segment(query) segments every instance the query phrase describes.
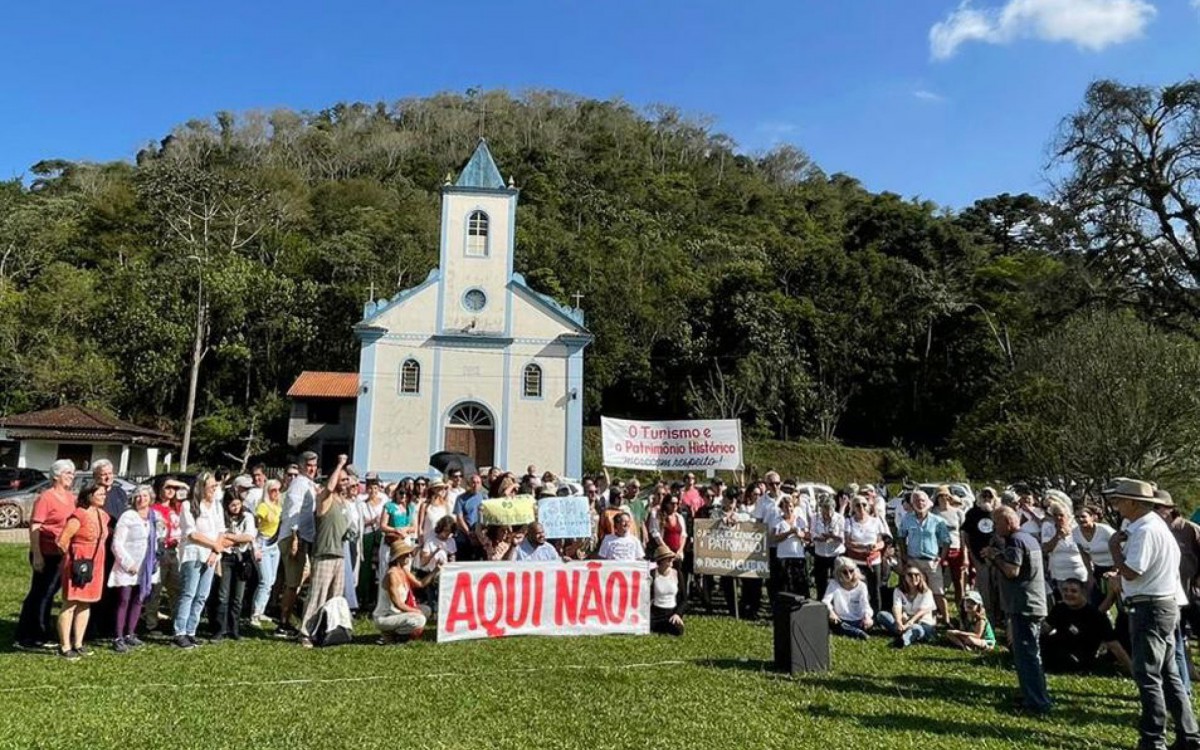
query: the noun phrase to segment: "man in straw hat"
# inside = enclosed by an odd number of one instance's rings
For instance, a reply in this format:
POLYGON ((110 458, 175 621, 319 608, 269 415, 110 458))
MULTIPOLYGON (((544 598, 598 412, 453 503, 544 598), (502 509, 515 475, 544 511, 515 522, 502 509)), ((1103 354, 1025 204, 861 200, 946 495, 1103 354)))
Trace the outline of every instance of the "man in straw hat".
POLYGON ((407 564, 417 548, 401 538, 389 546, 388 571, 381 577, 377 603, 373 616, 373 622, 382 633, 380 644, 389 644, 405 637, 411 640, 420 640, 431 610, 423 606, 418 606, 412 593, 412 587, 424 585, 434 574, 422 581, 417 580, 407 569, 407 564))
POLYGON ((1179 607, 1186 602, 1179 575, 1180 553, 1172 533, 1155 509, 1174 505, 1167 495, 1156 495, 1154 485, 1139 480, 1120 480, 1106 492, 1111 503, 1128 525, 1125 530, 1114 534, 1109 544, 1116 569, 1122 580, 1123 597, 1128 614, 1132 649, 1132 673, 1140 695, 1139 748, 1146 750, 1166 749, 1167 715, 1169 711, 1176 725, 1176 740, 1172 748, 1200 748, 1200 731, 1180 674, 1175 652, 1175 632, 1179 618, 1179 607))

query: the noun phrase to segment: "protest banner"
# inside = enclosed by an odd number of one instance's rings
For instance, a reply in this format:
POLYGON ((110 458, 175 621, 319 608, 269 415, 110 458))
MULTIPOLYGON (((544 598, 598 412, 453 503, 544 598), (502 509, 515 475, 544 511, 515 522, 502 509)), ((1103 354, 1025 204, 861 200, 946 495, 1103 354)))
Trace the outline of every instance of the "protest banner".
POLYGON ((698 519, 694 523, 694 569, 698 574, 754 578, 769 578, 769 558, 766 526, 756 522, 745 522, 728 525, 719 520, 698 519))
POLYGON ((684 471, 691 470, 735 470, 742 467, 742 449, 739 420, 645 421, 635 421, 601 417, 604 466, 652 470, 684 471))
POLYGON ((593 535, 588 497, 583 496, 544 497, 537 504, 537 515, 548 539, 574 539, 591 537, 593 535))
POLYGON ((505 497, 485 500, 481 506, 482 518, 482 524, 486 526, 522 526, 535 521, 535 499, 529 495, 519 495, 509 498, 505 497))
POLYGON ((646 561, 590 561, 576 563, 502 562, 452 563, 442 568, 439 591, 438 642, 526 635, 554 635, 649 634, 650 590, 650 572, 646 561))

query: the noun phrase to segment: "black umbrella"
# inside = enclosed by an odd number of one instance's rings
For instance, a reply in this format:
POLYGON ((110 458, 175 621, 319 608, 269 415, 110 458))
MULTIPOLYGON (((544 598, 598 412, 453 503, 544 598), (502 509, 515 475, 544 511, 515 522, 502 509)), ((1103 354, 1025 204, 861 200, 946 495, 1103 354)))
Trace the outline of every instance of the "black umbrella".
POLYGON ((449 451, 441 451, 430 456, 429 461, 430 466, 444 474, 448 474, 454 471, 459 471, 465 476, 478 473, 475 461, 472 457, 462 453, 449 451))

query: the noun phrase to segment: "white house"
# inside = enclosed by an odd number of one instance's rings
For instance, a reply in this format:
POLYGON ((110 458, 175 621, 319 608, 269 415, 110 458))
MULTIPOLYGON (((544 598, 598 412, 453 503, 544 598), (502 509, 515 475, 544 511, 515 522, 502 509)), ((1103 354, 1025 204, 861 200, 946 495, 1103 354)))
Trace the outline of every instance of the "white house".
POLYGON ((431 271, 425 281, 390 298, 366 303, 363 320, 354 328, 361 345, 353 459, 356 465, 378 471, 387 479, 429 471, 428 456, 443 449, 468 453, 481 467, 495 465, 515 470, 531 465, 578 478, 582 467, 583 350, 593 339, 584 326, 582 310, 562 305, 530 288, 513 268, 517 189, 503 180, 483 139, 455 183, 443 186, 439 267, 431 271))
POLYGON ((61 407, 0 418, 0 465, 47 470, 56 459, 71 459, 82 470, 101 458, 111 460, 118 474, 124 476, 150 476, 162 469, 169 470, 172 462, 172 453, 179 448, 179 441, 172 434, 123 421, 96 410, 74 405, 61 407))

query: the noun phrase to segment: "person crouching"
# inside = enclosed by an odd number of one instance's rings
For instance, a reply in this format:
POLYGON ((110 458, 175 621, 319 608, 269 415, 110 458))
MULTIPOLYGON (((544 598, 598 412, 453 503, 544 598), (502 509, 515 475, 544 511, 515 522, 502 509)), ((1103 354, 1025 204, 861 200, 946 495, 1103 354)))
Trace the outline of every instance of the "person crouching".
POLYGON ((382 646, 402 640, 420 640, 431 610, 427 607, 417 605, 413 589, 422 587, 423 583, 414 577, 408 567, 416 547, 403 540, 397 540, 390 545, 387 571, 380 581, 377 603, 373 616, 373 622, 382 634, 379 642, 382 646))

